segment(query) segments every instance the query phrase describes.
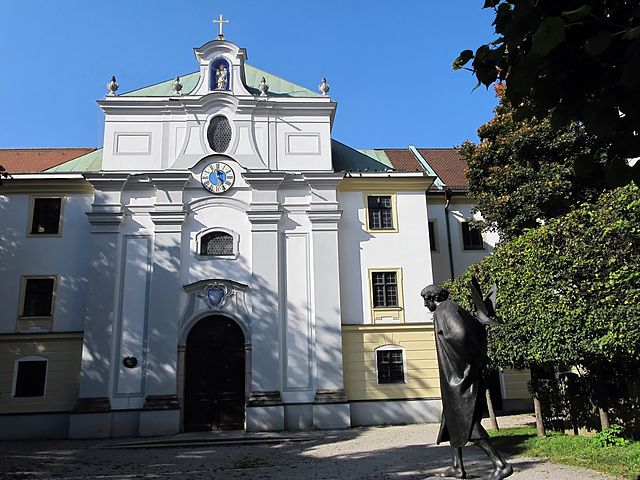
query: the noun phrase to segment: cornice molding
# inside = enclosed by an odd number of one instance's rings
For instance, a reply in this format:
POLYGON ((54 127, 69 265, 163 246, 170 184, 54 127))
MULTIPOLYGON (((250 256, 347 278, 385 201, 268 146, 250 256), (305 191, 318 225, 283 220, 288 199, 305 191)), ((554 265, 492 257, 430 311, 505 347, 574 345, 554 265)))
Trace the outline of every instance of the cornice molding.
POLYGON ((0 185, 0 194, 10 193, 39 194, 70 194, 74 193, 85 194, 94 194, 94 189, 91 184, 81 177, 64 179, 56 178, 45 178, 35 179, 17 178, 3 179, 0 185))
POLYGON ((398 192, 402 191, 413 192, 426 192, 432 184, 435 178, 427 175, 413 176, 404 176, 386 175, 382 177, 345 177, 338 187, 338 191, 371 192, 378 192, 382 191, 391 192, 398 192))
POLYGON ((77 340, 83 340, 84 332, 47 332, 45 333, 12 333, 0 334, 0 342, 31 341, 54 341, 77 340))

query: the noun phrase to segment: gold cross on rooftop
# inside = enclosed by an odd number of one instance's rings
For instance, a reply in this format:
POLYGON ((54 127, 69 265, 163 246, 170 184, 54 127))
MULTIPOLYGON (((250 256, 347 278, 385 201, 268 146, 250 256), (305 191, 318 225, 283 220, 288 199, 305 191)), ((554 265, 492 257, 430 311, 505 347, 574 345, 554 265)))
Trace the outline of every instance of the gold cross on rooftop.
POLYGON ((229 20, 223 20, 223 16, 221 13, 218 20, 213 20, 213 23, 219 23, 219 30, 218 39, 223 39, 223 23, 229 23, 229 20))

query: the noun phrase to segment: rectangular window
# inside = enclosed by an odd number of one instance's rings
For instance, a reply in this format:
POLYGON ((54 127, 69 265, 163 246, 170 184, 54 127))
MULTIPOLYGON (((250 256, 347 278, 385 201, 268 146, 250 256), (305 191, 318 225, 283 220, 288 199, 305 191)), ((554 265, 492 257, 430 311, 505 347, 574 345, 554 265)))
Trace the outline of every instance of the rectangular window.
POLYGON ((54 278, 25 278, 24 297, 22 315, 24 317, 52 316, 52 309, 54 285, 54 278))
POLYGON ((387 230, 394 229, 393 206, 392 198, 390 195, 382 196, 377 196, 373 195, 367 197, 368 220, 369 224, 369 229, 374 230, 387 230))
POLYGON ((399 307, 398 291, 397 276, 397 272, 372 272, 373 300, 374 308, 385 307, 399 307))
POLYGON ((377 350, 377 360, 378 384, 403 383, 405 382, 404 375, 403 354, 402 350, 377 350))
POLYGON ((17 363, 17 370, 15 384, 14 397, 35 397, 44 396, 45 388, 47 365, 47 360, 24 360, 17 363))
POLYGON ((61 206, 62 198, 35 198, 33 204, 33 210, 31 230, 30 232, 32 235, 47 234, 59 234, 61 206))
POLYGON ((433 221, 429 221, 428 224, 428 233, 429 237, 430 251, 437 251, 436 237, 435 230, 435 222, 433 221))
POLYGON ((481 230, 475 227, 468 222, 462 222, 462 226, 463 246, 464 250, 484 250, 484 244, 481 230))

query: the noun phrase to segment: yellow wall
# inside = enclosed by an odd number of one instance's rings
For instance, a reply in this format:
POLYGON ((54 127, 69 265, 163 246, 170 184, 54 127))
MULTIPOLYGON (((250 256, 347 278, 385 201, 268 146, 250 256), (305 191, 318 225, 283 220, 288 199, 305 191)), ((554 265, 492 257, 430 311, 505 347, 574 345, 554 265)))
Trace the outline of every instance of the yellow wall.
POLYGON ((0 413, 38 412, 53 411, 69 411, 73 409, 78 397, 80 368, 82 345, 82 333, 46 333, 42 334, 22 334, 0 335, 0 413), (40 356, 48 358, 48 370, 44 397, 34 397, 12 398, 12 387, 16 364, 16 360, 26 356, 40 356))
POLYGON ((527 385, 530 380, 530 374, 529 370, 523 370, 503 369, 503 374, 505 395, 505 399, 526 399, 531 398, 531 394, 528 391, 527 385))
POLYGON ((440 394, 433 325, 429 324, 404 324, 400 325, 342 325, 342 332, 345 391, 348 400, 399 399, 412 398, 439 398, 440 394), (397 345, 405 349, 406 370, 405 374, 406 384, 377 384, 375 349, 385 345, 397 345))

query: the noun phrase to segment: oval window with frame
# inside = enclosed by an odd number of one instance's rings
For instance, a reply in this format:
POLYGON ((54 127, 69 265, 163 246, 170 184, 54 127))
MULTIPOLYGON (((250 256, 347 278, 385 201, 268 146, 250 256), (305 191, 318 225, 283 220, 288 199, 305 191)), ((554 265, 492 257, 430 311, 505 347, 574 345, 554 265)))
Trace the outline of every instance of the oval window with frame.
POLYGON ((226 117, 220 115, 213 118, 210 123, 208 128, 207 135, 208 142, 213 151, 217 153, 224 153, 229 147, 231 141, 232 133, 231 125, 229 121, 226 117))

